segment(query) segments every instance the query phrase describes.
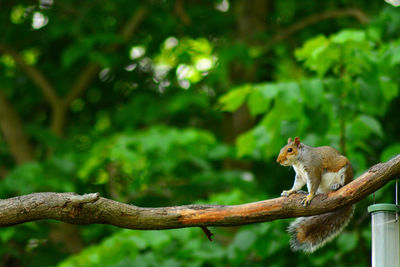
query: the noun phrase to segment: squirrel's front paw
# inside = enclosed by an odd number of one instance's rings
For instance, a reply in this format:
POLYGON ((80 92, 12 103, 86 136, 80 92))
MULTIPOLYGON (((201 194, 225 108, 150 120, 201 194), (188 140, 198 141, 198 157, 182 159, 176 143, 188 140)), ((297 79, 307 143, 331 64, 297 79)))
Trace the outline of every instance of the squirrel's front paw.
POLYGON ((313 195, 309 195, 311 194, 307 195, 307 196, 303 198, 302 202, 301 202, 303 206, 308 206, 311 202, 313 198, 313 195))
POLYGON ((283 196, 287 197, 291 194, 294 193, 294 190, 284 190, 281 194, 281 196, 283 196))

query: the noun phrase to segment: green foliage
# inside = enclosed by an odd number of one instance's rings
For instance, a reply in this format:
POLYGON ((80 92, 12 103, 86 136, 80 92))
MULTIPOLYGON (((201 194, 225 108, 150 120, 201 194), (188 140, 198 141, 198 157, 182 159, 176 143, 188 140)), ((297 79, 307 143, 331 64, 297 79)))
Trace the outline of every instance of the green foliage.
MULTIPOLYGON (((329 37, 319 36, 307 41, 303 46, 296 51, 296 55, 299 60, 304 61, 304 66, 318 73, 318 77, 305 79, 298 81, 255 84, 249 84, 232 89, 220 98, 223 110, 234 111, 245 102, 248 106, 252 116, 263 115, 257 127, 237 138, 238 157, 250 156, 256 159, 263 155, 268 157, 273 156, 282 144, 282 137, 298 135, 303 137, 306 141, 310 140, 314 145, 327 142, 339 149, 339 139, 331 137, 345 134, 344 138, 348 140, 349 154, 358 149, 367 149, 371 136, 384 137, 381 123, 379 119, 386 111, 389 104, 398 94, 397 73, 398 67, 397 63, 390 69, 384 68, 385 62, 398 62, 391 60, 383 60, 377 55, 386 54, 391 54, 398 40, 386 45, 374 44, 373 39, 368 39, 368 35, 363 30, 344 30, 329 37), (345 124, 345 133, 341 128, 340 123, 345 124), (309 115, 306 119, 303 114, 309 115), (317 135, 319 140, 314 140, 317 135)), ((357 162, 360 171, 366 168, 366 162, 357 162)), ((373 150, 366 151, 372 154, 373 150)))
POLYGON ((398 154, 400 150, 400 143, 396 143, 387 147, 382 153, 380 159, 382 161, 386 161, 390 159, 398 154))
POLYGON ((76 187, 71 178, 75 170, 75 162, 70 158, 65 155, 61 157, 56 156, 43 163, 35 162, 26 163, 15 168, 9 173, 3 181, 1 181, 0 193, 2 197, 14 195, 22 195, 40 191, 65 191, 67 192, 76 191, 76 187))
POLYGON ((233 111, 239 108, 246 100, 249 94, 251 89, 251 85, 244 85, 237 88, 235 88, 224 95, 219 99, 223 111, 233 111))
MULTIPOLYGON (((294 0, 272 2, 267 5, 262 1, 219 1, 108 1, 64 2, 40 1, 36 3, 7 1, 2 6, 1 18, 0 65, 0 89, 21 120, 25 134, 32 147, 34 160, 21 164, 17 163, 4 129, 4 112, 0 114, 0 199, 41 191, 89 193, 99 191, 102 196, 144 207, 151 207, 200 203, 235 205, 279 196, 280 191, 291 187, 293 172, 277 165, 274 158, 288 137, 298 136, 311 146, 330 145, 346 152, 358 175, 377 161, 385 161, 400 153, 399 126, 400 14, 396 8, 386 6, 385 1, 316 1, 305 4, 294 0), (304 27, 303 22, 325 11, 341 13, 340 9, 349 6, 368 11, 370 22, 363 26, 353 16, 332 18, 304 27), (43 77, 55 94, 65 102, 49 104, 49 98, 43 94, 43 77), (65 106, 64 129, 59 133, 53 129, 54 118, 61 115, 54 111, 65 106), (12 53, 3 51, 2 45, 15 50, 29 67, 22 68, 12 53), (142 19, 134 16, 141 8, 145 8, 142 19), (135 29, 129 38, 121 37, 130 29, 135 29)), ((44 221, 5 228, 0 231, 0 265, 11 266, 312 266, 368 266, 370 237, 366 207, 371 200, 358 203, 354 222, 337 239, 311 255, 290 252, 286 230, 289 221, 283 220, 235 228, 212 228, 215 240, 210 243, 199 228, 162 231, 132 231, 104 225, 72 227, 61 223, 44 221)), ((393 202, 392 183, 376 193, 376 201, 393 202)))
POLYGON ((229 155, 229 149, 217 143, 213 135, 205 131, 194 129, 178 129, 162 126, 155 126, 141 132, 118 134, 96 144, 91 148, 78 171, 78 177, 85 182, 90 181, 95 184, 107 184, 112 179, 118 179, 118 191, 125 190, 125 194, 133 193, 137 191, 146 191, 151 184, 153 189, 158 188, 157 184, 167 181, 172 182, 188 183, 191 177, 187 177, 186 171, 193 170, 200 176, 214 171, 212 161, 220 160, 229 155), (110 168, 114 169, 111 173, 110 168))
MULTIPOLYGON (((288 241, 283 229, 282 224, 272 223, 258 225, 254 227, 245 227, 237 232, 234 237, 231 236, 232 232, 228 230, 212 229, 221 239, 216 238, 213 242, 209 242, 200 229, 195 228, 164 231, 142 231, 122 230, 110 237, 104 240, 101 244, 94 246, 75 256, 71 257, 58 265, 59 267, 78 266, 123 266, 127 264, 133 264, 136 266, 171 266, 203 266, 207 265, 218 266, 225 266, 225 262, 230 262, 235 266, 241 266, 243 261, 251 262, 260 267, 268 261, 261 260, 260 256, 266 254, 271 257, 280 255, 281 249, 285 246, 283 242, 272 242, 267 245, 262 240, 276 240, 281 239, 288 241), (230 241, 229 245, 224 244, 223 240, 230 241)), ((290 263, 290 259, 284 259, 282 262, 290 263)))

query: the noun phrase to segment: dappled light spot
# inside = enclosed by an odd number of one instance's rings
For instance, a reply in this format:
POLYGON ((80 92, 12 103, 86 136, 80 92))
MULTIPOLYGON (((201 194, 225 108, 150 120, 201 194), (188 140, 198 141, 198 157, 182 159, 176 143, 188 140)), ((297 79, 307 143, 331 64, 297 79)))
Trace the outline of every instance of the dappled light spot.
POLYGON ((54 3, 54 0, 39 0, 39 4, 41 9, 47 9, 51 8, 54 3))
POLYGON ((157 80, 161 80, 165 77, 166 77, 168 73, 171 68, 169 65, 163 64, 158 64, 154 66, 154 74, 157 80))
POLYGON ((188 89, 190 86, 190 82, 187 80, 179 80, 178 82, 181 88, 182 87, 184 89, 188 89))
POLYGON ((114 77, 115 76, 111 75, 111 70, 110 68, 106 68, 104 69, 99 73, 99 77, 102 82, 108 81, 112 81, 114 77))
POLYGON ((130 64, 125 67, 125 70, 128 71, 133 71, 135 68, 136 70, 137 64, 135 63, 131 64, 130 64))
POLYGON ((169 37, 165 40, 164 45, 164 47, 167 49, 171 49, 177 46, 179 42, 177 38, 173 37, 169 37))
POLYGON ((223 0, 221 1, 217 4, 215 6, 216 9, 222 12, 227 12, 229 9, 230 5, 228 0, 223 0))
POLYGON ((141 59, 139 63, 140 69, 145 72, 150 72, 152 70, 153 66, 152 60, 150 58, 146 57, 142 59, 141 59))
POLYGON ((396 7, 400 6, 400 0, 386 0, 384 1, 396 7))
POLYGON ((35 12, 33 16, 32 23, 32 28, 36 30, 37 30, 47 25, 49 21, 48 17, 47 17, 40 12, 35 12))
POLYGON ((183 80, 183 79, 191 77, 193 74, 194 76, 194 71, 193 67, 185 64, 180 64, 182 65, 179 65, 176 72, 177 72, 177 77, 179 80, 183 80))
POLYGON ((207 70, 211 69, 213 63, 211 59, 209 58, 200 58, 200 59, 196 61, 196 68, 200 71, 209 71, 207 70))
POLYGON ((135 46, 130 49, 130 54, 129 54, 131 59, 133 60, 141 57, 145 54, 145 48, 142 46, 135 46))

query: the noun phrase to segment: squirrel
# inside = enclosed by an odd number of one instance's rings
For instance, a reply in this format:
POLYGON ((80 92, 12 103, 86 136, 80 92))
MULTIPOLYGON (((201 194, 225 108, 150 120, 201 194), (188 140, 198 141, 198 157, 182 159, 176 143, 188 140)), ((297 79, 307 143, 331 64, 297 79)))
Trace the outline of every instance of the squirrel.
MULTIPOLYGON (((303 198, 302 202, 303 206, 309 205, 316 194, 321 193, 329 193, 352 181, 353 177, 353 172, 351 164, 347 158, 339 153, 336 149, 328 146, 314 147, 308 146, 300 142, 300 140, 297 136, 293 141, 290 137, 287 144, 280 151, 277 162, 284 166, 293 166, 296 174, 293 187, 289 190, 282 192, 281 196, 287 196, 300 190, 306 183, 308 191, 308 195, 303 198)), ((348 223, 353 215, 354 204, 334 211, 319 215, 298 218, 290 224, 288 231, 291 236, 290 243, 292 250, 312 253, 339 234, 348 223)))

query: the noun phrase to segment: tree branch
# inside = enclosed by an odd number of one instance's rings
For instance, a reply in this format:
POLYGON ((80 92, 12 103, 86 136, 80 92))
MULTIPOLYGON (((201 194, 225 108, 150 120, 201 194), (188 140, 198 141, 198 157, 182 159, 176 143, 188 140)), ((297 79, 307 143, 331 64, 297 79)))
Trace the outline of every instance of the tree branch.
MULTIPOLYGON (((22 56, 18 52, 4 44, 0 44, 0 53, 2 53, 10 55, 16 63, 32 80, 41 91, 47 101, 51 106, 53 112, 51 119, 51 130, 58 136, 62 136, 63 130, 66 122, 67 110, 72 101, 82 95, 86 91, 90 84, 100 71, 100 65, 97 63, 89 63, 84 67, 70 88, 68 94, 64 97, 59 96, 52 84, 39 69, 26 63, 22 56)), ((148 10, 147 8, 142 6, 136 9, 136 10, 121 30, 120 35, 126 42, 130 39, 141 23, 147 14, 148 10)), ((109 52, 112 52, 118 49, 120 45, 115 45, 110 47, 109 52)))
MULTIPOLYGON (((97 76, 101 68, 98 63, 91 62, 86 65, 82 70, 70 88, 68 94, 63 98, 61 107, 67 109, 71 102, 82 95, 88 88, 90 84, 97 76)), ((121 30, 120 34, 122 38, 126 41, 130 39, 141 23, 145 17, 147 13, 147 7, 139 7, 132 15, 121 30)), ((51 124, 52 130, 60 136, 62 135, 66 120, 66 110, 61 110, 58 113, 62 115, 58 116, 54 116, 51 124)), ((109 51, 112 52, 116 51, 119 47, 119 45, 115 45, 110 47, 109 51)))
MULTIPOLYGON (((91 81, 97 76, 100 69, 99 64, 95 63, 89 63, 81 72, 81 73, 78 77, 75 82, 72 86, 64 100, 66 106, 68 106, 71 102, 82 94, 88 87, 91 81)), ((143 7, 139 7, 132 15, 132 16, 121 30, 120 36, 126 41, 130 39, 138 27, 145 17, 147 13, 147 8, 143 7)), ((115 45, 115 46, 111 47, 110 52, 117 50, 119 46, 115 45)))
POLYGON ((37 68, 33 66, 26 63, 26 62, 20 54, 12 48, 0 43, 0 52, 6 54, 10 55, 18 66, 27 74, 41 91, 44 96, 46 100, 52 107, 56 107, 59 104, 60 100, 53 85, 49 82, 42 72, 37 68))
POLYGON ((264 52, 268 50, 277 43, 287 38, 291 35, 311 25, 319 22, 325 20, 334 18, 345 17, 353 17, 358 20, 362 24, 366 24, 369 20, 366 14, 362 11, 358 9, 354 8, 347 8, 349 9, 344 9, 329 11, 323 13, 313 14, 305 18, 300 20, 286 28, 281 30, 278 34, 274 35, 269 41, 264 48, 264 52))
POLYGON ((129 41, 130 37, 131 39, 134 33, 135 33, 139 26, 146 16, 148 12, 148 9, 143 6, 138 8, 127 23, 126 23, 121 32, 121 36, 123 37, 125 41, 129 41))
POLYGON ((33 160, 34 156, 33 149, 26 136, 24 132, 22 123, 19 115, 12 105, 8 100, 5 94, 0 90, 0 128, 8 145, 10 151, 15 160, 18 164, 33 160))
POLYGON ((154 230, 201 226, 235 226, 270 221, 278 219, 319 214, 331 211, 355 203, 383 186, 400 173, 400 154, 386 163, 381 163, 374 166, 355 180, 337 191, 326 194, 317 195, 313 200, 310 206, 305 207, 301 205, 301 198, 299 194, 246 204, 229 206, 217 205, 193 205, 156 208, 144 208, 121 203, 108 199, 100 197, 98 193, 80 196, 73 193, 35 193, 23 196, 0 200, 0 226, 9 226, 44 219, 53 219, 73 224, 108 224, 124 228, 154 230))
POLYGON ((190 25, 191 23, 191 19, 187 13, 186 13, 184 5, 184 0, 177 0, 175 1, 174 12, 176 15, 184 25, 190 25))

